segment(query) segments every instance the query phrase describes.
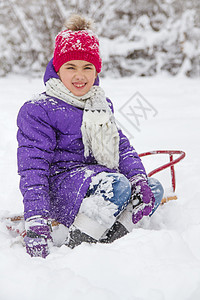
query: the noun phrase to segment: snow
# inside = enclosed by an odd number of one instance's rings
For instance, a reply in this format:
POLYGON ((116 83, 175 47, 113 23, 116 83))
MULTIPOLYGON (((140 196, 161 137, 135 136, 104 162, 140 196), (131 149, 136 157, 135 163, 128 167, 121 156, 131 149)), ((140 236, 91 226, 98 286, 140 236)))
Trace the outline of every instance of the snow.
MULTIPOLYGON (((172 78, 164 76, 137 78, 133 77, 118 79, 102 79, 101 85, 114 103, 115 111, 118 122, 122 124, 131 138, 131 142, 139 153, 151 150, 164 149, 185 150, 186 158, 175 166, 177 183, 176 189, 178 200, 169 202, 158 209, 150 219, 146 218, 137 225, 130 234, 110 245, 99 244, 91 245, 83 244, 72 250, 64 246, 52 248, 51 253, 45 260, 41 258, 32 258, 27 255, 19 237, 14 237, 6 228, 4 222, 0 222, 0 299, 4 300, 19 299, 34 299, 52 300, 56 299, 107 300, 169 300, 195 300, 200 299, 200 195, 198 187, 200 161, 199 157, 200 147, 198 136, 198 131, 200 127, 200 90, 199 79, 189 79, 181 76, 172 78), (138 92, 159 112, 155 116, 147 111, 147 118, 142 117, 142 111, 138 112, 139 125, 137 129, 120 112, 120 107, 138 92)), ((1 136, 0 159, 0 167, 1 203, 0 217, 5 217, 9 215, 21 214, 23 210, 22 198, 18 188, 19 179, 17 173, 16 151, 17 147, 16 136, 16 117, 20 106, 34 94, 43 91, 42 80, 11 75, 0 79, 1 108, 0 113, 0 132, 1 136)), ((142 159, 148 172, 163 163, 168 161, 168 157, 155 156, 142 159)), ((170 182, 169 169, 155 177, 161 180, 166 189, 170 189, 170 182)), ((58 240, 58 244, 62 242, 62 235, 66 232, 63 225, 60 229, 54 232, 58 240)), ((133 97, 131 101, 133 106, 138 106, 137 99, 133 97)))
POLYGON ((9 73, 15 72, 19 74, 26 74, 30 72, 36 76, 42 73, 47 63, 52 56, 55 36, 61 31, 65 29, 64 23, 72 13, 78 13, 94 20, 96 24, 96 32, 100 40, 101 53, 104 63, 103 74, 118 77, 131 75, 146 76, 155 75, 164 70, 172 75, 184 74, 190 77, 199 76, 200 27, 199 10, 199 0, 172 0, 141 1, 125 0, 103 0, 99 1, 77 0, 70 1, 62 0, 51 1, 51 6, 48 0, 42 0, 38 7, 38 1, 12 0, 0 0, 0 7, 0 66, 0 75, 3 76, 9 73))
MULTIPOLYGON (((110 228, 113 224, 115 220, 114 214, 118 211, 118 206, 110 201, 106 201, 106 206, 105 203, 105 196, 108 200, 109 199, 113 197, 113 188, 112 190, 113 177, 110 177, 106 176, 107 172, 103 172, 96 175, 98 176, 93 177, 93 179, 90 185, 90 189, 92 190, 96 184, 99 185, 95 191, 94 195, 91 195, 87 197, 85 197, 81 205, 79 212, 85 215, 90 218, 90 219, 95 220, 100 224, 105 226, 106 224, 106 228, 110 228), (105 191, 102 195, 101 191, 105 191)), ((106 231, 104 230, 103 234, 106 231)))

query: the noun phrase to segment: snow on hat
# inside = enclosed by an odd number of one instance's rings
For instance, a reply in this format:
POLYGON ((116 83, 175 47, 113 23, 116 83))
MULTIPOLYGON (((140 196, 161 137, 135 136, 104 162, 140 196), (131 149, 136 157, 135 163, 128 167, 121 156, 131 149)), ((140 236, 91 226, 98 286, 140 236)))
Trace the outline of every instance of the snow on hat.
POLYGON ((56 72, 58 72, 61 66, 65 63, 71 60, 84 60, 92 63, 95 67, 98 74, 101 71, 102 63, 99 50, 99 41, 97 37, 94 33, 90 28, 91 27, 91 23, 87 21, 82 17, 76 15, 71 18, 68 23, 67 29, 62 31, 56 36, 55 43, 54 55, 53 60, 53 64, 56 72))

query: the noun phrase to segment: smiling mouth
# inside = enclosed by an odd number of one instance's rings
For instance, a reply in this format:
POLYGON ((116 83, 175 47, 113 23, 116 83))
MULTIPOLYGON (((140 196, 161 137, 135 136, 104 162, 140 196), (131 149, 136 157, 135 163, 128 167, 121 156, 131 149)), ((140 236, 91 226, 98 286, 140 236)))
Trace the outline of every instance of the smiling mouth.
POLYGON ((73 83, 73 87, 74 86, 77 88, 81 88, 85 87, 86 83, 73 83))

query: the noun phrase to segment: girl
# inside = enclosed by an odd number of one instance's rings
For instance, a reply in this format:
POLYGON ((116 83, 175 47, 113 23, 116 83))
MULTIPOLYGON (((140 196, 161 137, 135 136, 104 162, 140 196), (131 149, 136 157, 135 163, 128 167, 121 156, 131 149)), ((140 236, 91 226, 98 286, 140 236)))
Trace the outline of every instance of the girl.
POLYGON ((20 110, 18 116, 18 169, 21 177, 20 188, 23 195, 25 226, 27 233, 25 240, 27 252, 32 256, 40 256, 45 258, 49 253, 49 241, 51 241, 51 231, 48 220, 55 219, 69 228, 69 235, 65 244, 72 248, 84 242, 92 243, 99 242, 109 243, 131 231, 134 225, 145 216, 151 215, 162 199, 163 189, 159 182, 154 179, 148 179, 144 168, 139 157, 122 131, 117 128, 113 114, 113 107, 111 101, 105 97, 104 91, 99 85, 98 75, 101 70, 102 63, 99 51, 99 43, 98 39, 91 29, 91 23, 78 15, 70 17, 66 30, 61 31, 56 37, 54 55, 47 67, 44 79, 46 91, 34 99, 25 103, 20 110))

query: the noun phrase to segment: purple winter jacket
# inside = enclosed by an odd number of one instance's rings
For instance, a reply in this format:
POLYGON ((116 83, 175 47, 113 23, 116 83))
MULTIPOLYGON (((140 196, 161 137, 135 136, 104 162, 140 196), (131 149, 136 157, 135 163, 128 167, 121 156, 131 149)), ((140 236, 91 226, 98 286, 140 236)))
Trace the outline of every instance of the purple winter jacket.
MULTIPOLYGON (((137 174, 146 174, 142 163, 139 157, 121 130, 119 130, 120 142, 119 149, 120 157, 118 170, 113 170, 98 164, 92 155, 86 158, 84 156, 84 146, 82 141, 81 126, 82 122, 83 110, 68 104, 60 99, 48 96, 44 92, 34 99, 27 102, 20 109, 17 120, 18 130, 17 136, 18 142, 18 171, 21 177, 20 182, 20 189, 23 195, 24 209, 24 215, 25 219, 35 215, 40 215, 55 219, 68 227, 72 224, 77 214, 82 201, 85 196, 90 184, 92 177, 103 171, 108 172, 119 172, 129 178, 137 174)), ((59 78, 53 67, 51 59, 47 67, 44 78, 44 82, 53 77, 59 78)), ((107 99, 111 107, 112 109, 112 103, 107 99)), ((96 80, 95 84, 99 84, 96 80)))

